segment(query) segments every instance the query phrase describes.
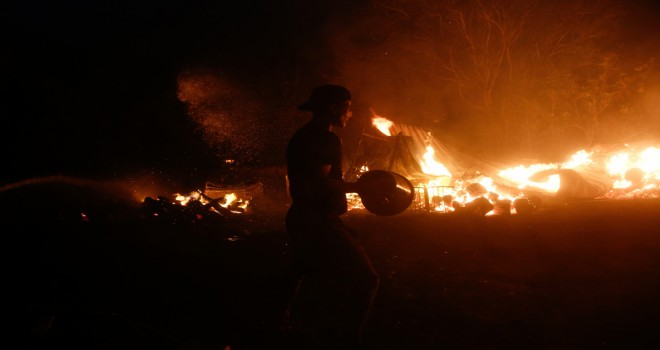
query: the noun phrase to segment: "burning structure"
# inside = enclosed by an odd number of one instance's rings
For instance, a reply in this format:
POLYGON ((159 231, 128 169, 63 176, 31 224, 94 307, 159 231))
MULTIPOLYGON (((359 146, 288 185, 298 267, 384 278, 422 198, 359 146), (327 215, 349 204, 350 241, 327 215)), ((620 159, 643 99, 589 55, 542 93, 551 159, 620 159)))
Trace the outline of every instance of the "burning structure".
MULTIPOLYGON (((450 212, 475 207, 480 208, 479 213, 504 214, 511 212, 521 214, 538 207, 543 203, 558 203, 579 200, 642 198, 657 198, 660 194, 658 187, 660 180, 660 149, 652 146, 630 145, 598 149, 589 151, 580 150, 563 163, 540 163, 510 166, 500 166, 463 155, 456 157, 429 132, 415 126, 396 123, 386 118, 374 115, 371 122, 374 128, 364 132, 347 177, 359 178, 360 174, 368 170, 381 169, 401 174, 409 179, 415 187, 415 199, 409 209, 436 212, 450 212), (375 143, 378 151, 370 151, 368 142, 375 143)), ((354 209, 362 208, 359 196, 350 195, 349 199, 354 209)))

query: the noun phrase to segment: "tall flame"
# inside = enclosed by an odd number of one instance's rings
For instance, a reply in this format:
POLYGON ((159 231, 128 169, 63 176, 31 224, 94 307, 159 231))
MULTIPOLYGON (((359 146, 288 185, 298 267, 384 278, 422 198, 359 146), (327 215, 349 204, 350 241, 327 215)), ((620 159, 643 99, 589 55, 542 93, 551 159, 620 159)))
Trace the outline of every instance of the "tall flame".
POLYGON ((436 161, 434 157, 435 151, 431 145, 427 145, 421 163, 422 171, 426 174, 440 176, 451 176, 451 174, 448 170, 443 164, 436 161))
POLYGON ((390 130, 390 128, 393 124, 393 122, 383 117, 376 116, 372 118, 372 125, 373 125, 381 132, 385 135, 388 136, 392 136, 390 130))

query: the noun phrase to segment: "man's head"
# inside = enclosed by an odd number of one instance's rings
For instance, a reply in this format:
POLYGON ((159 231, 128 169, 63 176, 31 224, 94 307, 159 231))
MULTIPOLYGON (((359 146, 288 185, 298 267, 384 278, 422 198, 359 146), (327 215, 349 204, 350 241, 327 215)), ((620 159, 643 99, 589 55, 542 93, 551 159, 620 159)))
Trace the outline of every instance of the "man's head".
POLYGON ((351 92, 343 86, 327 84, 316 87, 312 92, 308 100, 304 103, 298 106, 298 110, 309 111, 313 112, 315 118, 320 118, 327 119, 333 126, 345 127, 352 116, 351 105, 351 92))

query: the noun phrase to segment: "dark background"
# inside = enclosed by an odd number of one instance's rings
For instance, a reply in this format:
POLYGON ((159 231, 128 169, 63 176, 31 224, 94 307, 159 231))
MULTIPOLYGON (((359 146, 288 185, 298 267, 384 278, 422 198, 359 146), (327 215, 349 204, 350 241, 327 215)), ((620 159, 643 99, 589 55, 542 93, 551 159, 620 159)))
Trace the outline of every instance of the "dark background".
POLYGON ((70 1, 59 3, 35 1, 31 2, 13 2, 5 6, 6 43, 4 61, 5 147, 10 172, 3 175, 4 182, 32 175, 47 175, 60 172, 103 173, 130 169, 136 166, 157 166, 170 169, 192 167, 206 160, 204 147, 186 115, 185 105, 177 99, 177 76, 186 67, 211 64, 231 73, 236 79, 257 82, 267 76, 281 76, 292 69, 296 41, 313 35, 314 26, 322 24, 323 18, 315 18, 315 24, 307 23, 296 15, 301 9, 293 2, 274 3, 262 1, 233 2, 205 1, 138 1, 100 2, 70 1))
MULTIPOLYGON (((330 29, 347 22, 359 26, 361 15, 374 4, 367 1, 94 1, 68 1, 55 3, 46 1, 11 1, 3 5, 3 118, 2 157, 4 164, 0 183, 5 184, 36 176, 63 175, 108 178, 120 178, 138 173, 145 173, 191 184, 203 182, 224 166, 224 159, 245 157, 250 166, 279 166, 283 164, 282 152, 286 139, 305 117, 297 114, 294 107, 303 100, 314 85, 334 79, 337 75, 334 56, 329 47, 330 29), (258 147, 236 147, 229 141, 210 143, 203 126, 193 121, 185 104, 177 97, 178 79, 183 72, 200 68, 223 76, 247 96, 242 100, 253 101, 255 105, 235 108, 249 110, 249 118, 237 112, 233 117, 260 127, 245 131, 258 136, 243 143, 259 143, 258 147)), ((649 45, 658 28, 658 7, 655 1, 628 2, 627 26, 630 42, 649 45)))
MULTIPOLYGON (((277 75, 279 69, 289 69, 296 32, 295 10, 291 1, 275 5, 268 2, 161 1, 140 1, 98 2, 72 1, 60 2, 35 1, 12 3, 5 5, 4 103, 3 152, 5 161, 2 182, 6 183, 32 176, 59 175, 109 177, 140 171, 167 172, 163 176, 188 178, 193 173, 217 166, 216 157, 200 139, 200 133, 188 118, 185 105, 177 99, 177 76, 187 66, 212 63, 245 80, 266 74, 277 75)), ((205 173, 196 173, 197 178, 204 178, 205 173)))

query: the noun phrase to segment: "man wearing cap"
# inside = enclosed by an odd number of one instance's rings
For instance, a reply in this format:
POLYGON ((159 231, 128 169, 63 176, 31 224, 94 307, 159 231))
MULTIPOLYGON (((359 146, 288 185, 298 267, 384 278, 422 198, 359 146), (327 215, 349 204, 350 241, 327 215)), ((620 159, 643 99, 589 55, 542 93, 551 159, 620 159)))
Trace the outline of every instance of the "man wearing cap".
POLYGON ((344 336, 352 342, 359 343, 379 284, 379 278, 355 233, 345 226, 339 216, 347 211, 346 193, 360 193, 360 183, 343 181, 342 162, 342 146, 340 137, 332 131, 334 127, 344 128, 352 117, 351 94, 345 87, 327 84, 315 88, 307 101, 297 109, 312 112, 312 119, 295 133, 290 140, 286 150, 289 187, 292 202, 286 217, 286 226, 291 242, 293 271, 296 283, 290 303, 285 313, 285 324, 290 321, 289 312, 304 278, 311 276, 327 276, 331 278, 339 277, 355 290, 355 297, 350 303, 351 319, 343 323, 346 327, 344 336))

